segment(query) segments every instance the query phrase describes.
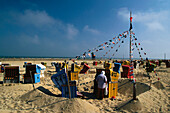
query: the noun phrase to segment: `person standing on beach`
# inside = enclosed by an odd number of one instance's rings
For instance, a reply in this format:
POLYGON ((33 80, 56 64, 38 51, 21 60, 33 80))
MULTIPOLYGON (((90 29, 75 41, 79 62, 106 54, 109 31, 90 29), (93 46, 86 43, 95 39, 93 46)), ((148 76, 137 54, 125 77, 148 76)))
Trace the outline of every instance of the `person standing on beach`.
POLYGON ((104 97, 104 90, 106 86, 107 82, 107 79, 105 75, 105 71, 102 71, 100 75, 97 76, 96 80, 98 84, 98 89, 97 96, 98 100, 99 98, 103 99, 104 97))

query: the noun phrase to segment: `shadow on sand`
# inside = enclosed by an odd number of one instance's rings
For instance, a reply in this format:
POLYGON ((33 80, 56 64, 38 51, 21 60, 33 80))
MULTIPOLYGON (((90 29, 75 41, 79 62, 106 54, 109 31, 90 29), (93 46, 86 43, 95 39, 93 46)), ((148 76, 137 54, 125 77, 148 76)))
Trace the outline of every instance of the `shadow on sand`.
POLYGON ((39 86, 41 87, 35 88, 42 92, 50 96, 61 97, 61 94, 59 95, 54 94, 47 89, 43 88, 45 87, 39 86))

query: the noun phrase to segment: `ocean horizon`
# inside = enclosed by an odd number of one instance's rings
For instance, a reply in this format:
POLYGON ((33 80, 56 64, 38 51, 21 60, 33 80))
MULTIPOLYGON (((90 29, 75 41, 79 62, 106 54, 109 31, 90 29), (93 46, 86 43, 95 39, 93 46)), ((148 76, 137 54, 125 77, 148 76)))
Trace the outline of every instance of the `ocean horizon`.
MULTIPOLYGON (((36 58, 49 59, 76 59, 76 57, 65 57, 59 56, 61 57, 55 56, 0 56, 1 60, 3 58, 36 58)), ((103 59, 118 59, 125 60, 129 60, 129 58, 116 58, 102 57, 96 57, 96 60, 103 59)), ((89 60, 93 58, 90 57, 86 57, 85 59, 89 60)), ((140 58, 133 58, 133 60, 140 60, 140 58)), ((148 58, 151 59, 161 59, 159 58, 148 58)), ((77 58, 80 59, 84 59, 82 58, 77 58)))

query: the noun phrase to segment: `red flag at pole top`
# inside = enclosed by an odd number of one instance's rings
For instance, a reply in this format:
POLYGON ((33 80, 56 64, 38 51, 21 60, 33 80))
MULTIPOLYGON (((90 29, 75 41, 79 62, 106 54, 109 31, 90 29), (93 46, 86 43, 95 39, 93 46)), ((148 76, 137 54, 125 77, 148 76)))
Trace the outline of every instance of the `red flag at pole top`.
POLYGON ((130 22, 132 22, 132 17, 130 17, 130 22))

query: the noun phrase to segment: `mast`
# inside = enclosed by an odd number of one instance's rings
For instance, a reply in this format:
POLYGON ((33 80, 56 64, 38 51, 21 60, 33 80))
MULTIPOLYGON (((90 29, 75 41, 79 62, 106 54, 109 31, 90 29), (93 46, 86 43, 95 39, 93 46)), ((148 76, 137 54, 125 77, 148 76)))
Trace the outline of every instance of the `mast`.
POLYGON ((130 10, 130 30, 129 28, 130 32, 130 66, 131 70, 130 68, 131 76, 133 76, 133 100, 137 100, 136 95, 136 82, 134 77, 133 70, 132 57, 131 43, 132 41, 132 14, 130 10))
POLYGON ((131 49, 131 45, 132 37, 131 38, 132 30, 132 14, 130 10, 130 30, 129 28, 130 32, 130 55, 129 53, 130 57, 130 63, 132 59, 131 60, 132 56, 131 53, 132 53, 131 49))

